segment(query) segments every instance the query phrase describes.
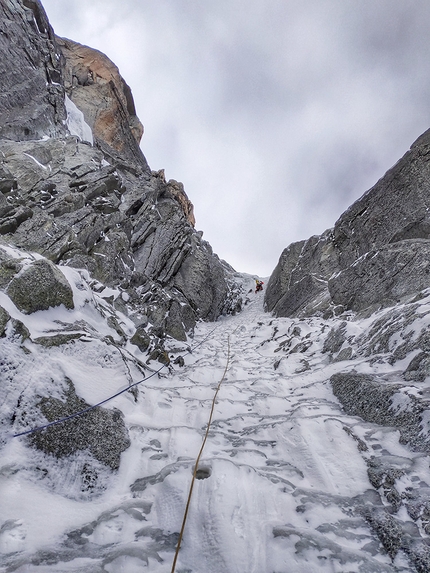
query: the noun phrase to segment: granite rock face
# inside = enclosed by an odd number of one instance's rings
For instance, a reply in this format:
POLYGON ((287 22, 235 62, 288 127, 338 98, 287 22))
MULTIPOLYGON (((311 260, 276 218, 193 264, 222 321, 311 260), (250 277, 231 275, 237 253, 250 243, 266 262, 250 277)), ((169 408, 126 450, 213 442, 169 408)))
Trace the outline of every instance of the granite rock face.
POLYGON ((55 137, 66 135, 66 130, 63 123, 66 118, 64 99, 64 90, 61 85, 62 78, 61 53, 43 8, 39 0, 9 0, 0 4, 0 52, 2 56, 0 60, 0 76, 2 80, 2 91, 0 99, 0 137, 17 141, 41 139, 46 136, 55 137))
POLYGON ((291 245, 284 251, 268 285, 265 300, 267 310, 272 311, 278 316, 310 316, 318 312, 324 316, 336 315, 345 310, 362 311, 370 307, 389 306, 430 286, 430 270, 427 263, 430 240, 430 163, 429 159, 430 141, 430 130, 416 141, 405 155, 380 181, 349 208, 335 224, 334 228, 317 237, 291 245))
POLYGON ((428 155, 430 150, 430 129, 417 139, 406 154, 376 184, 347 210, 336 223, 333 232, 333 241, 339 256, 340 269, 346 268, 365 253, 376 250, 387 244, 393 244, 405 240, 430 239, 430 217, 429 213, 430 201, 429 189, 430 177, 430 164, 428 155))
MULTIPOLYGON (((332 390, 343 411, 355 419, 360 419, 382 434, 390 429, 396 429, 398 441, 408 451, 417 452, 425 459, 430 451, 429 430, 429 308, 426 303, 430 290, 430 161, 430 132, 426 132, 391 170, 341 216, 332 229, 317 237, 291 245, 284 251, 268 285, 265 300, 266 309, 278 316, 298 317, 304 321, 327 320, 331 325, 322 338, 322 351, 336 372, 329 377, 332 390), (379 365, 380 374, 374 374, 379 365)), ((409 459, 396 456, 384 449, 371 451, 356 437, 366 462, 369 481, 383 499, 383 505, 361 508, 360 513, 378 537, 386 552, 393 560, 402 551, 407 555, 412 567, 419 573, 428 572, 430 565, 428 512, 429 504, 428 482, 422 481, 417 488, 410 486, 403 490, 401 484, 408 474, 409 459)), ((292 353, 295 347, 305 348, 306 340, 291 339, 282 346, 282 351, 292 353)))
MULTIPOLYGON (((37 432, 30 435, 30 441, 38 449, 50 455, 60 458, 70 456, 80 451, 86 450, 90 452, 95 459, 114 470, 119 469, 121 453, 129 447, 130 443, 121 412, 117 410, 107 410, 99 407, 88 412, 85 416, 85 420, 75 418, 67 421, 67 423, 59 424, 49 427, 43 432, 37 432)), ((67 380, 68 388, 65 394, 65 400, 49 397, 44 397, 37 406, 49 422, 55 421, 85 409, 91 406, 77 396, 71 380, 67 380)))
POLYGON ((346 308, 354 310, 360 310, 374 306, 391 306, 401 301, 405 298, 430 286, 430 241, 423 239, 409 239, 382 246, 379 250, 371 250, 357 260, 354 264, 343 270, 329 280, 328 285, 333 302, 346 308))
POLYGON ((148 330, 161 328, 165 333, 183 340, 199 318, 211 320, 226 312, 236 312, 241 306, 241 296, 235 280, 235 272, 218 258, 194 228, 195 220, 192 205, 181 183, 165 180, 164 171, 152 173, 139 146, 144 128, 137 117, 130 89, 115 66, 104 54, 66 39, 56 37, 38 0, 13 0, 2 4, 1 71, 5 86, 0 103, 0 233, 6 242, 41 254, 54 263, 87 269, 93 278, 110 287, 120 286, 124 293, 124 309, 140 324, 142 315, 149 318, 148 330))
POLYGON ((389 378, 383 378, 352 372, 347 373, 339 373, 332 376, 331 381, 333 392, 339 399, 348 414, 359 416, 369 422, 373 422, 385 426, 393 426, 399 429, 400 435, 400 443, 407 443, 416 451, 430 452, 430 442, 427 427, 423 427, 424 414, 429 411, 429 400, 415 396, 409 385, 399 382, 397 377, 389 378))
POLYGON ((70 40, 56 37, 56 40, 64 57, 63 76, 64 85, 67 95, 84 114, 85 120, 92 130, 95 139, 99 145, 104 147, 105 153, 116 153, 132 162, 136 162, 147 168, 146 161, 139 147, 143 132, 143 126, 137 116, 132 95, 130 88, 121 76, 117 67, 102 53, 94 49, 79 44, 70 40))
POLYGON ((279 262, 269 280, 265 295, 265 304, 266 310, 273 312, 278 316, 310 316, 317 312, 324 312, 329 305, 330 301, 328 294, 328 279, 338 268, 337 254, 332 241, 332 232, 328 230, 320 236, 314 236, 307 240, 295 243, 286 248, 282 254, 279 262))
MULTIPOLYGON (((292 244, 283 252, 267 286, 265 308, 279 317, 293 317, 305 324, 318 320, 323 324, 322 351, 334 373, 327 378, 341 409, 360 425, 360 418, 370 428, 366 436, 395 429, 398 438, 393 441, 405 447, 405 457, 393 455, 390 447, 371 450, 356 436, 358 448, 362 450, 370 483, 382 498, 383 504, 360 508, 359 512, 377 536, 387 554, 394 560, 402 552, 407 556, 413 569, 419 573, 427 572, 430 566, 429 535, 429 490, 427 481, 413 482, 404 489, 402 484, 408 479, 410 463, 407 453, 416 452, 423 459, 428 473, 429 433, 430 328, 428 298, 430 291, 430 131, 426 131, 412 146, 403 158, 341 216, 334 226, 318 237, 292 244)), ((298 347, 300 352, 313 348, 312 340, 300 340, 293 336, 284 341, 278 350, 292 354, 298 347)), ((295 372, 301 373, 310 369, 311 354, 295 372)))

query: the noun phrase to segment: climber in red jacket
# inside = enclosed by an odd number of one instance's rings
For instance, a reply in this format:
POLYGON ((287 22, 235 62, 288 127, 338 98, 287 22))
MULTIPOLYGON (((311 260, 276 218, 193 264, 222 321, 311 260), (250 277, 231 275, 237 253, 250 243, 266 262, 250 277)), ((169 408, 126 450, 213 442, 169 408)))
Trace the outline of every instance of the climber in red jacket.
POLYGON ((263 290, 263 286, 264 282, 257 279, 255 279, 256 283, 255 293, 257 293, 263 290))

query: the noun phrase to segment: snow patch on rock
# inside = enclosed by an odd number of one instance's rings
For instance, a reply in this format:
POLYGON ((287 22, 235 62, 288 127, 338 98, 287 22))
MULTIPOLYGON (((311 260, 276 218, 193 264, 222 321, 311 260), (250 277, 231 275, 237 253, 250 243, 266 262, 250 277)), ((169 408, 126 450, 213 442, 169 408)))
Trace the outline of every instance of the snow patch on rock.
POLYGON ((76 135, 81 141, 91 143, 89 144, 93 145, 93 136, 92 131, 89 125, 85 121, 83 113, 77 107, 70 99, 66 94, 65 99, 65 105, 67 113, 66 125, 71 135, 76 135))

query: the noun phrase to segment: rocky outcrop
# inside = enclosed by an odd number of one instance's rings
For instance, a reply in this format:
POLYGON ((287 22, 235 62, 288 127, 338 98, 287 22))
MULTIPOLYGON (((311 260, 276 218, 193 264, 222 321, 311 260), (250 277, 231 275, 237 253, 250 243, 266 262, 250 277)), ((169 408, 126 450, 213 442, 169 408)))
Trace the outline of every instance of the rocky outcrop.
MULTIPOLYGON (((360 424, 359 418, 381 435, 394 428, 405 452, 414 451, 424 458, 430 450, 428 382, 430 373, 429 316, 427 301, 430 290, 430 161, 430 132, 426 132, 391 170, 341 216, 332 229, 317 237, 291 245, 283 253, 268 285, 265 298, 266 308, 278 316, 309 317, 302 322, 326 319, 331 325, 322 338, 322 352, 336 372, 328 377, 334 394, 344 411, 360 424), (377 364, 382 370, 376 375, 377 364)), ((403 551, 416 572, 423 573, 430 569, 430 554, 428 546, 429 522, 429 488, 425 481, 403 488, 410 460, 373 445, 371 450, 355 435, 366 463, 369 481, 384 501, 380 504, 361 507, 357 510, 378 537, 384 549, 393 560, 403 551)), ((295 335, 283 341, 277 351, 290 354, 316 347, 311 340, 299 339, 295 335)), ((309 370, 311 361, 304 359, 296 374, 309 370)))
MULTIPOLYGON (((242 309, 241 277, 215 255, 195 227, 193 208, 181 184, 150 170, 138 146, 142 130, 128 88, 112 62, 94 50, 55 37, 37 0, 8 0, 0 5, 5 95, 0 101, 0 358, 2 480, 24 501, 10 502, 0 527, 0 547, 6 569, 50 568, 119 568, 160 563, 177 544, 170 511, 160 511, 181 493, 192 474, 193 462, 177 447, 200 433, 202 408, 225 343, 225 330, 201 329, 194 345, 191 340, 195 323, 242 309), (91 518, 74 517, 48 541, 33 542, 41 530, 20 511, 33 496, 40 500, 73 499, 69 507, 90 507, 91 518), (24 523, 29 533, 25 546, 15 542, 24 523), (15 57, 26 77, 12 66, 15 57)), ((290 246, 283 254, 266 290, 266 307, 278 315, 305 317, 293 321, 256 316, 255 309, 239 321, 236 349, 246 356, 234 366, 230 388, 255 387, 231 416, 231 392, 225 399, 227 417, 216 426, 225 452, 200 468, 196 478, 217 478, 216 460, 249 474, 254 486, 278 490, 283 507, 292 507, 293 524, 268 526, 267 548, 280 541, 305 564, 336 562, 341 569, 429 571, 430 489, 428 482, 430 341, 428 170, 429 134, 425 134, 391 171, 341 217, 332 230, 290 246), (252 441, 255 467, 245 465, 252 441), (323 508, 330 518, 309 523, 323 508), (288 433, 287 456, 278 454, 288 433), (352 475, 361 484, 350 488, 352 475)))
POLYGON ((398 163, 385 174, 383 178, 348 209, 336 223, 333 232, 333 241, 339 257, 340 269, 346 268, 367 252, 376 250, 387 244, 393 244, 403 240, 430 239, 430 217, 429 213, 430 201, 429 189, 430 179, 430 163, 429 159, 430 143, 430 129, 414 142, 410 149, 398 163))
MULTIPOLYGON (((284 306, 285 302, 280 299, 288 295, 290 289, 292 272, 296 266, 305 242, 301 241, 290 244, 282 253, 278 263, 270 277, 267 287, 265 297, 265 303, 268 311, 276 311, 277 306, 284 306)), ((278 311, 281 316, 283 312, 288 313, 289 308, 284 311, 278 311)))
POLYGON ((6 326, 9 320, 10 320, 10 316, 8 312, 2 307, 0 305, 0 337, 3 337, 5 334, 6 326))
MULTIPOLYGON (((110 472, 119 468, 121 454, 131 444, 120 412, 110 408, 93 408, 77 392, 94 382, 89 373, 80 387, 78 370, 61 371, 62 356, 79 355, 79 364, 116 363, 126 367, 131 399, 137 400, 135 377, 143 374, 153 359, 166 367, 185 346, 172 347, 172 338, 185 343, 198 320, 215 320, 220 314, 239 311, 243 302, 236 272, 213 253, 210 246, 195 229, 193 206, 180 182, 165 179, 163 171, 152 173, 139 146, 144 129, 136 114, 131 91, 114 64, 101 52, 55 36, 39 0, 10 0, 0 3, 0 73, 3 81, 0 102, 0 295, 3 303, 0 309, 1 369, 10 407, 2 412, 2 422, 27 430, 85 410, 85 415, 31 434, 26 441, 38 458, 36 471, 49 476, 53 490, 61 488, 45 467, 53 459, 64 468, 78 467, 80 496, 102 491, 110 472), (32 365, 40 357, 38 373, 26 365, 26 356, 32 365), (90 313, 80 312, 92 305, 90 313)), ((178 355, 176 364, 184 364, 184 359, 178 355)))
POLYGON ((430 136, 429 130, 419 138, 401 160, 371 189, 357 201, 339 218, 334 227, 319 237, 313 237, 307 241, 294 244, 285 250, 268 284, 265 301, 266 308, 279 316, 309 316, 318 312, 326 317, 347 310, 361 311, 370 307, 389 306, 430 286, 430 268, 427 261, 430 242, 430 164, 429 160, 430 136))
POLYGON ((341 305, 345 308, 355 310, 361 310, 372 306, 378 308, 381 304, 385 306, 391 306, 411 295, 430 287, 430 241, 422 239, 409 239, 382 246, 380 249, 370 251, 358 259, 355 263, 339 273, 329 280, 328 285, 332 300, 336 304, 341 305))
POLYGON ((430 452, 430 442, 429 429, 426 417, 430 404, 428 400, 419 395, 414 395, 414 389, 403 383, 399 383, 397 376, 390 378, 375 377, 371 375, 348 372, 333 375, 330 380, 333 388, 333 392, 339 399, 348 414, 359 416, 365 420, 384 426, 393 426, 399 429, 401 443, 407 443, 416 451, 430 452))
POLYGON ((234 284, 234 271, 219 260, 189 221, 191 210, 186 213, 172 189, 178 190, 180 184, 165 181, 163 172, 147 173, 141 170, 133 173, 115 164, 107 164, 101 151, 72 137, 35 142, 0 141, 0 150, 3 154, 3 169, 12 184, 5 196, 6 203, 0 223, 0 231, 6 240, 40 253, 54 262, 88 270, 94 278, 110 286, 119 284, 127 292, 131 314, 149 315, 153 326, 167 328, 170 333, 177 332, 182 339, 198 318, 213 319, 223 313, 237 310, 240 296, 234 284))
POLYGON ((322 236, 314 236, 306 241, 294 243, 284 250, 278 264, 269 280, 265 296, 265 306, 267 311, 272 311, 278 316, 309 316, 316 313, 326 311, 330 304, 330 298, 328 294, 328 279, 338 268, 337 254, 332 241, 332 233, 329 229, 322 236))
MULTIPOLYGON (((37 452, 36 472, 40 472, 43 478, 50 474, 50 485, 55 491, 58 486, 52 474, 52 466, 60 463, 65 477, 71 467, 77 474, 78 497, 101 494, 112 470, 119 468, 122 453, 129 448, 130 441, 123 414, 111 406, 110 399, 126 392, 126 402, 136 403, 139 395, 137 386, 155 374, 150 365, 153 360, 168 367, 171 362, 179 367, 184 365, 182 354, 187 353, 188 344, 181 344, 171 338, 187 341, 182 320, 191 329, 195 315, 189 306, 189 316, 176 299, 165 300, 165 307, 148 291, 149 302, 145 308, 139 300, 128 300, 128 291, 118 286, 109 288, 92 278, 87 271, 61 267, 46 259, 11 246, 0 239, 0 299, 0 354, 1 390, 9 405, 2 407, 0 422, 3 428, 13 425, 17 434, 37 452), (99 386, 103 399, 101 407, 82 398, 83 391, 89 396, 99 386), (118 392, 119 380, 127 382, 118 392), (138 323, 135 328, 129 316, 138 323), (131 309, 140 309, 135 316, 131 309), (38 317, 31 316, 38 310, 38 317)), ((3 432, 0 442, 11 437, 3 432)), ((68 495, 66 486, 61 495, 68 495)))
POLYGON ((147 169, 147 163, 139 147, 143 131, 143 126, 137 116, 132 95, 130 88, 120 74, 118 68, 102 53, 97 50, 79 44, 70 40, 56 37, 56 41, 60 48, 64 59, 63 74, 64 87, 68 96, 83 113, 85 120, 91 128, 95 139, 104 149, 106 153, 116 153, 132 162, 136 162, 147 169))
MULTIPOLYGON (((174 180, 169 180, 169 191, 181 207, 188 221, 193 227, 195 226, 194 207, 190 200, 185 192, 183 184, 174 180)), ((164 177, 164 170, 163 175, 164 177)))
POLYGON ((0 232, 7 243, 39 253, 54 263, 86 269, 94 279, 110 287, 120 287, 125 293, 119 305, 140 325, 143 317, 148 318, 147 331, 161 332, 182 340, 198 319, 212 320, 226 312, 236 312, 242 304, 233 269, 218 259, 200 233, 195 232, 193 207, 181 183, 173 180, 165 181, 164 172, 151 172, 139 147, 143 127, 136 115, 131 91, 113 63, 98 51, 55 36, 39 1, 14 0, 1 7, 3 29, 10 31, 1 38, 5 83, 3 106, 0 110, 0 232), (15 36, 23 39, 22 43, 13 41, 15 36), (23 91, 18 94, 15 89, 19 85, 23 91), (18 81, 22 74, 26 81, 18 81))

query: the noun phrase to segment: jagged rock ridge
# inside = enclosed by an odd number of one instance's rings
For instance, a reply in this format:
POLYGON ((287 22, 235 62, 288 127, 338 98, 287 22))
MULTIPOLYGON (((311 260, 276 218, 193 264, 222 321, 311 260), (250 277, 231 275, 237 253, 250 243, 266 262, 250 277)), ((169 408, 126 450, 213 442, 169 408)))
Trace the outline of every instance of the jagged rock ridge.
POLYGON ((210 247, 195 230, 193 208, 181 184, 173 180, 166 182, 163 172, 151 172, 139 147, 143 128, 135 112, 131 91, 112 62, 98 51, 55 36, 39 1, 23 2, 15 1, 2 5, 3 29, 9 31, 3 37, 5 91, 0 108, 2 127, 0 143, 0 233, 7 241, 42 254, 55 263, 88 269, 93 277, 110 286, 120 285, 128 295, 129 311, 141 323, 139 316, 148 318, 150 326, 182 340, 200 317, 212 320, 224 312, 236 311, 240 306, 233 270, 214 255, 210 247), (78 139, 72 134, 84 132, 90 126, 95 146, 78 139), (23 44, 13 42, 15 38, 23 38, 23 44))
POLYGON ((282 254, 269 282, 265 299, 266 308, 279 316, 309 316, 317 312, 328 316, 347 310, 361 311, 365 309, 392 305, 430 286, 430 264, 429 260, 430 236, 430 163, 428 157, 430 146, 430 129, 420 137, 406 154, 380 181, 349 208, 330 229, 321 235, 289 246, 282 254))

